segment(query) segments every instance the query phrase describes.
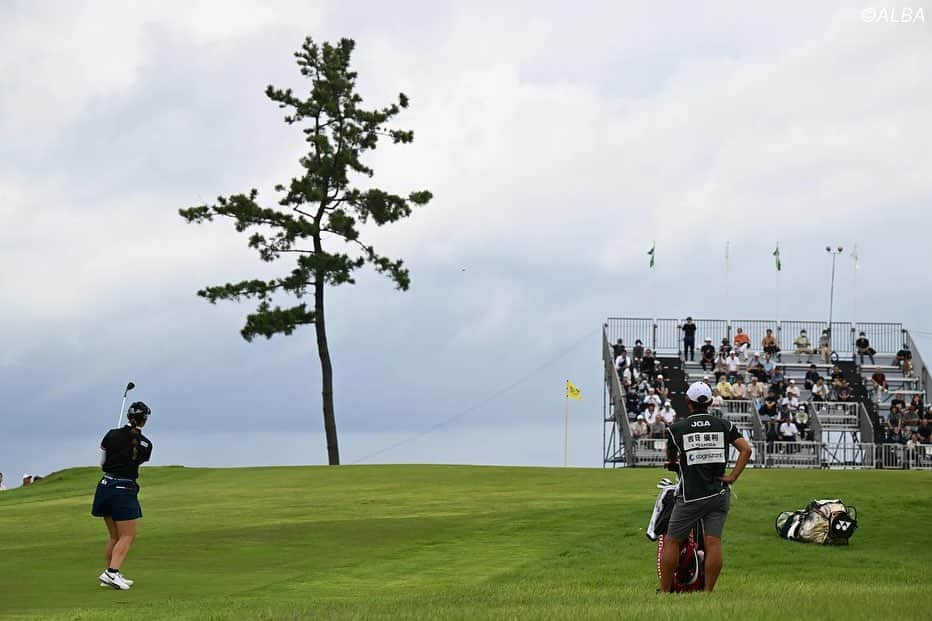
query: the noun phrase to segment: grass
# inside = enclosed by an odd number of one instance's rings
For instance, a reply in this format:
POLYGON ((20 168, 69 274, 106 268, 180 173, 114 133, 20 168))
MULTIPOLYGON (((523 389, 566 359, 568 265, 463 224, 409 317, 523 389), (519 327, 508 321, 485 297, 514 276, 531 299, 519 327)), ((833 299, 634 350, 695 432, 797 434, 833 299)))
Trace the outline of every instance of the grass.
POLYGON ((932 603, 928 580, 932 562, 932 472, 870 471, 748 470, 739 482, 725 534, 725 566, 715 595, 656 596, 655 545, 644 537, 660 469, 605 470, 439 466, 358 466, 232 469, 145 468, 140 497, 146 516, 124 572, 138 582, 131 591, 120 592, 97 587, 106 532, 101 520, 90 517, 89 508, 98 473, 90 468, 67 470, 31 487, 0 493, 0 619, 280 619, 375 618, 390 619, 681 619, 686 615, 772 619, 816 615, 821 619, 912 619, 927 616, 932 603), (840 497, 860 511, 860 527, 848 548, 798 544, 778 539, 773 526, 775 515, 821 497, 840 497))

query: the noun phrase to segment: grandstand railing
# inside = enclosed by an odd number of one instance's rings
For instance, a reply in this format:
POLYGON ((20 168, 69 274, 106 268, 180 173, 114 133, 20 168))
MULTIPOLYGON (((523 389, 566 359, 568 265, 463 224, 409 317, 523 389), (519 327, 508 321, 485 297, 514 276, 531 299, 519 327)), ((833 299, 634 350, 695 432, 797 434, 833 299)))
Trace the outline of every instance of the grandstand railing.
POLYGON ((794 442, 777 441, 766 443, 765 466, 772 467, 815 468, 821 467, 822 462, 821 458, 822 446, 820 442, 810 441, 798 441, 794 442))
POLYGON ((932 445, 921 445, 912 449, 900 444, 884 444, 878 445, 879 458, 884 469, 903 469, 926 470, 932 469, 932 445))
POLYGON ((658 438, 639 438, 633 440, 633 453, 634 459, 627 465, 648 466, 663 466, 666 461, 666 439, 658 438))
POLYGON ((809 412, 815 417, 822 432, 831 431, 860 431, 860 402, 828 402, 810 401, 809 412))
POLYGON ((732 422, 741 429, 749 429, 753 430, 753 439, 763 439, 764 435, 763 427, 753 401, 749 400, 725 400, 719 411, 723 418, 732 422))
MULTIPOLYGON (((732 342, 738 326, 749 335, 752 350, 759 350, 767 329, 773 330, 782 352, 791 352, 795 350, 793 343, 802 328, 806 330, 813 350, 817 350, 819 338, 829 323, 819 320, 749 320, 727 319, 694 319, 697 326, 696 347, 700 347, 705 338, 710 338, 717 348, 724 338, 732 342)), ((639 338, 645 346, 662 356, 681 355, 683 348, 683 334, 681 327, 686 319, 672 318, 637 318, 611 317, 606 320, 605 327, 611 344, 621 338, 629 350, 639 338)), ((854 341, 862 330, 878 354, 895 354, 905 342, 912 342, 901 323, 860 322, 854 323, 850 322, 832 321, 831 340, 833 349, 839 357, 853 358, 855 351, 854 341)), ((919 349, 911 344, 915 364, 919 349)))

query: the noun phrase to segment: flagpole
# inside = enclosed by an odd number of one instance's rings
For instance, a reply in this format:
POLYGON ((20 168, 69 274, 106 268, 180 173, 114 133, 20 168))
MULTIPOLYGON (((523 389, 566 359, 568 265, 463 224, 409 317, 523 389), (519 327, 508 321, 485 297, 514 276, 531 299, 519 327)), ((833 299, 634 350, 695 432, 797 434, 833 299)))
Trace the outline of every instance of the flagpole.
POLYGON ((563 465, 565 467, 567 467, 568 455, 568 419, 569 421, 568 412, 568 391, 569 390, 565 389, 565 417, 564 440, 563 465))
POLYGON ((854 297, 853 304, 853 323, 857 324, 857 300, 858 296, 857 283, 857 275, 859 268, 859 257, 857 244, 855 244, 853 256, 855 261, 853 296, 854 297))
POLYGON ((775 282, 776 282, 776 293, 775 297, 776 305, 776 315, 775 319, 779 325, 780 305, 780 274, 781 270, 779 248, 779 242, 777 242, 776 250, 777 262, 777 270, 775 282))
POLYGON ((726 240, 725 251, 725 264, 726 270, 725 293, 726 305, 725 312, 730 314, 731 310, 729 305, 730 301, 730 288, 729 265, 729 247, 730 241, 726 240))

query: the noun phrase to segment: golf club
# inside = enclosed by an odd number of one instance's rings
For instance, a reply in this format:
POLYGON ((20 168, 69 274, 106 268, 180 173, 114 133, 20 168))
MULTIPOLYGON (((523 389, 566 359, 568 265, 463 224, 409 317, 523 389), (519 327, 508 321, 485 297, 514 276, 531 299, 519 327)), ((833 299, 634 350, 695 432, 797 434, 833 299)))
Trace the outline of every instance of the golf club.
POLYGON ((120 410, 120 414, 117 427, 120 427, 122 422, 122 415, 125 408, 125 404, 128 392, 134 388, 135 388, 135 384, 132 382, 128 382, 124 391, 122 402, 120 410))

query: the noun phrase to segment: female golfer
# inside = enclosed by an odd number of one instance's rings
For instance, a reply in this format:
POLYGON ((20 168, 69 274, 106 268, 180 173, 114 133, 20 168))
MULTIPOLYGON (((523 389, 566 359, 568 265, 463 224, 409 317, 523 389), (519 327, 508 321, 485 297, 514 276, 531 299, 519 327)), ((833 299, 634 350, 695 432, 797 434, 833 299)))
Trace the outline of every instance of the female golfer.
POLYGON ((152 450, 152 442, 139 431, 144 427, 151 412, 144 402, 133 402, 127 412, 128 424, 120 428, 110 430, 101 441, 101 463, 104 474, 97 485, 91 515, 104 518, 109 534, 106 550, 107 569, 99 576, 100 585, 122 590, 130 589, 134 582, 126 578, 119 571, 137 534, 137 520, 143 516, 137 497, 139 487, 137 483, 139 465, 149 460, 152 450))

